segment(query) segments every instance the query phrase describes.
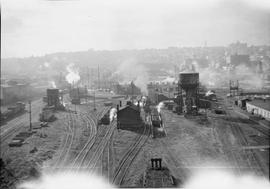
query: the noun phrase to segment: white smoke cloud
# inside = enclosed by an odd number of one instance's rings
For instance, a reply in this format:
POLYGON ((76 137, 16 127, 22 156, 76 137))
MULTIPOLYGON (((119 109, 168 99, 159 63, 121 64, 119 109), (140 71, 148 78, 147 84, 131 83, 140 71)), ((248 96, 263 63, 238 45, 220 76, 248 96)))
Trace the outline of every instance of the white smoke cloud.
MULTIPOLYGON (((237 176, 232 172, 227 171, 228 165, 221 166, 213 165, 204 166, 204 169, 201 164, 199 167, 199 171, 193 171, 187 180, 182 181, 184 182, 183 188, 200 189, 217 189, 215 188, 224 189, 252 189, 256 188, 263 189, 268 189, 270 185, 269 181, 265 178, 248 175, 237 176)), ((108 181, 100 176, 95 175, 83 172, 70 172, 56 172, 48 174, 49 173, 43 173, 40 178, 34 180, 26 181, 22 183, 18 184, 17 188, 20 189, 76 189, 88 189, 92 188, 99 189, 105 189, 115 188, 115 186, 111 185, 108 181)), ((198 170, 197 168, 192 170, 198 170)))
POLYGON ((58 172, 60 173, 49 174, 45 174, 41 176, 41 178, 32 181, 28 181, 21 184, 16 188, 21 189, 72 189, 89 189, 93 188, 97 189, 114 188, 113 186, 109 184, 106 180, 99 176, 94 175, 85 173, 81 173, 75 172, 77 173, 67 172, 69 173, 63 172, 58 172))
POLYGON ((74 68, 74 64, 72 63, 73 64, 69 64, 66 69, 68 72, 67 76, 66 74, 66 80, 69 82, 67 83, 74 84, 72 83, 76 84, 80 79, 80 76, 78 70, 74 68))
POLYGON ((259 75, 256 74, 256 70, 254 70, 243 64, 239 65, 235 67, 231 65, 220 67, 218 63, 212 64, 205 68, 200 67, 200 66, 195 60, 191 65, 187 65, 183 64, 181 67, 181 72, 198 72, 199 74, 199 79, 202 84, 209 87, 213 87, 228 86, 229 84, 229 80, 233 80, 234 81, 239 80, 240 84, 240 88, 262 88, 263 84, 263 82, 259 75))
POLYGON ((116 108, 112 108, 111 110, 110 108, 110 116, 109 114, 110 118, 110 122, 114 120, 112 119, 115 119, 117 116, 117 112, 116 108))
POLYGON ((185 183, 184 188, 199 189, 212 189, 216 188, 223 189, 252 189, 256 188, 265 189, 269 188, 270 186, 269 182, 266 179, 253 176, 252 175, 238 176, 230 172, 222 170, 215 168, 208 168, 206 169, 202 169, 199 171, 193 174, 186 184, 185 183))
POLYGON ((240 84, 240 88, 242 83, 244 85, 247 87, 252 88, 262 88, 263 86, 263 82, 261 78, 257 75, 255 70, 253 70, 250 68, 244 65, 240 65, 236 67, 235 67, 234 71, 233 69, 234 74, 230 76, 235 80, 239 80, 240 84))
POLYGON ((164 103, 162 102, 160 102, 156 107, 158 112, 160 113, 162 107, 163 108, 164 107, 164 103))
POLYGON ((164 79, 160 82, 164 83, 162 82, 166 83, 170 83, 177 82, 177 80, 173 77, 168 77, 164 79))
POLYGON ((55 82, 53 81, 51 81, 50 84, 52 88, 57 88, 55 82))
POLYGON ((137 62, 134 58, 130 58, 130 59, 125 60, 118 68, 114 75, 117 75, 120 80, 124 83, 130 83, 132 80, 136 86, 140 88, 143 93, 147 94, 147 84, 149 81, 149 77, 146 68, 142 65, 137 63, 137 62))
POLYGON ((45 61, 44 65, 46 68, 50 67, 50 63, 46 62, 45 61))

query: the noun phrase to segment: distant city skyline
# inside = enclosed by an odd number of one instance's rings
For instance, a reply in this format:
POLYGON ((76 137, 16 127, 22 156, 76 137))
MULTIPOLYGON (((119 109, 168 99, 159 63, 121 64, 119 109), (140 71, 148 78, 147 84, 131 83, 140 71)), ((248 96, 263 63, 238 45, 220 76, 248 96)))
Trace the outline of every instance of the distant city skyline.
POLYGON ((204 46, 206 41, 208 46, 226 46, 237 41, 243 42, 249 45, 270 45, 270 1, 264 0, 207 0, 203 1, 189 0, 178 1, 174 0, 165 1, 157 0, 141 1, 143 0, 129 1, 118 0, 108 1, 97 1, 75 0, 71 1, 19 0, 2 0, 1 5, 2 10, 1 53, 1 58, 16 57, 41 56, 47 54, 58 52, 85 51, 89 49, 105 50, 137 49, 179 47, 187 47, 204 46))

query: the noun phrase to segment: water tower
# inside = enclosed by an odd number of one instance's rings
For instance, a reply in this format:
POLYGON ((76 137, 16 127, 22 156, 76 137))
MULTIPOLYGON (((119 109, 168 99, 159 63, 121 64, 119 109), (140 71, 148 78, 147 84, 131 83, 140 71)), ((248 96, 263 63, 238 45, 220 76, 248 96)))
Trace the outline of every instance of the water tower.
POLYGON ((199 91, 199 73, 180 73, 179 78, 179 83, 180 93, 182 94, 184 105, 186 110, 186 114, 196 114, 198 109, 199 101, 198 95, 199 91))

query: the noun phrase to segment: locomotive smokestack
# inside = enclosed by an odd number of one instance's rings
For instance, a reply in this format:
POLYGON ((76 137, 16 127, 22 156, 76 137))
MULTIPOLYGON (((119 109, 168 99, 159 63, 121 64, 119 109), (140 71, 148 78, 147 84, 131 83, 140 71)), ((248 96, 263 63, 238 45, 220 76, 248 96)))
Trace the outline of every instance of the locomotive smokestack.
POLYGON ((122 107, 122 101, 120 101, 119 104, 120 107, 122 107))

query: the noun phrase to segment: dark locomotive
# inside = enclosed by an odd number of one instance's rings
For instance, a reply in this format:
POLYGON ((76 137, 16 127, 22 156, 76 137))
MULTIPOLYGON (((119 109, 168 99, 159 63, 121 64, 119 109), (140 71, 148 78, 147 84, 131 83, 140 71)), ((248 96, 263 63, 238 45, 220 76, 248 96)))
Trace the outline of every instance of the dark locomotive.
POLYGON ((161 127, 162 124, 162 120, 161 115, 157 110, 155 107, 151 112, 151 120, 153 127, 161 127))

